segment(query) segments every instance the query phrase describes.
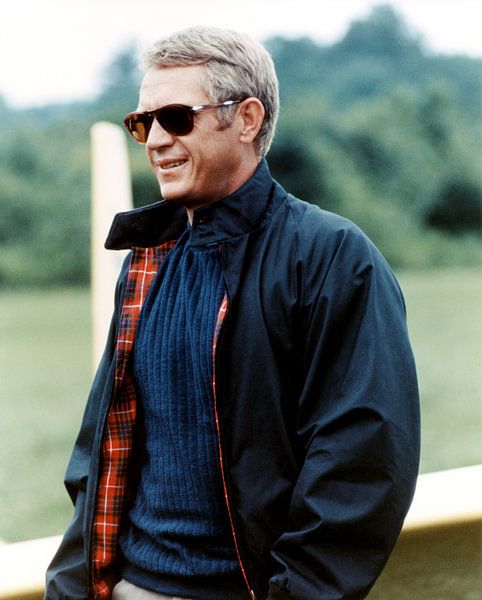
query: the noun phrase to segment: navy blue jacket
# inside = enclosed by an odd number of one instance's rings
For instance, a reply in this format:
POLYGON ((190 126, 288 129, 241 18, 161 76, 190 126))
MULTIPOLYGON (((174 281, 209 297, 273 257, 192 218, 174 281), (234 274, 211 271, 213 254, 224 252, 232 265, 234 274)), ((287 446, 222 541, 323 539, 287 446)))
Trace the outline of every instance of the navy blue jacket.
MULTIPOLYGON (((229 298, 229 311, 219 338, 215 369, 221 438, 229 499, 242 562, 256 600, 331 600, 364 598, 383 568, 396 541, 413 494, 419 463, 419 407, 415 369, 407 333, 403 298, 392 271, 373 244, 352 222, 294 198, 272 179, 264 160, 250 180, 225 200, 198 209, 194 212, 192 245, 220 243, 225 284, 229 298)), ((118 320, 125 288, 127 264, 123 267, 117 287, 115 311, 106 347, 88 401, 82 425, 66 474, 66 486, 75 506, 75 514, 47 574, 46 600, 86 600, 89 596, 89 547, 99 462, 99 448, 113 386, 113 354, 118 320)), ((178 237, 187 222, 184 208, 164 201, 116 216, 105 246, 112 249, 155 246, 178 237)))

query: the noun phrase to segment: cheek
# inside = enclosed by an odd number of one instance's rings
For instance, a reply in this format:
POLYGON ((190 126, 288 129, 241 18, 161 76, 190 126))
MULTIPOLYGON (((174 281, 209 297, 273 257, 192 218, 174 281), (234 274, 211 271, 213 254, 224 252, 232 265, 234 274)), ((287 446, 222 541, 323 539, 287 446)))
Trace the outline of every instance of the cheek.
POLYGON ((157 166, 154 161, 154 159, 146 149, 146 157, 148 161, 149 165, 153 171, 155 171, 157 170, 157 166))

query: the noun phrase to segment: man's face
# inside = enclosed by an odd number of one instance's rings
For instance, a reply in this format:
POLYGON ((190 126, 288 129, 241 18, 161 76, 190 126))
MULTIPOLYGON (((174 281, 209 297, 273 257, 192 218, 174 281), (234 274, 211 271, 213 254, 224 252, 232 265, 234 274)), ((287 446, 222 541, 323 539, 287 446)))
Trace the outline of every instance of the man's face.
MULTIPOLYGON (((194 115, 194 129, 190 134, 183 136, 176 136, 167 132, 154 120, 146 145, 146 152, 152 169, 159 183, 162 195, 166 200, 179 203, 191 209, 223 198, 236 190, 246 179, 244 161, 245 148, 239 139, 239 129, 236 125, 220 131, 215 109, 209 109, 194 115)), ((183 104, 191 106, 211 103, 200 83, 204 66, 192 66, 149 69, 144 78, 141 88, 138 110, 145 111, 157 109, 169 104, 183 104)))

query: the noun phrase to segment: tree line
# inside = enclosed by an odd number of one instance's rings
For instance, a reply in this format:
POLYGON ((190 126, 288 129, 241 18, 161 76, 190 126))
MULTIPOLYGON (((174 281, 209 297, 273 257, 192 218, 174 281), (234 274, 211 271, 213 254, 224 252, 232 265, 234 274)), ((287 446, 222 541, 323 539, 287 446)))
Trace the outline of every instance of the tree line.
MULTIPOLYGON (((367 19, 354 21, 343 38, 331 45, 322 45, 309 38, 289 39, 278 37, 265 41, 274 59, 280 82, 282 108, 277 133, 268 159, 273 176, 295 195, 354 220, 372 238, 395 268, 421 268, 477 264, 479 255, 482 188, 482 158, 480 152, 482 137, 482 61, 466 57, 433 54, 390 6, 375 7, 367 19)), ((5 129, 0 140, 0 285, 19 286, 63 284, 87 284, 89 276, 89 222, 90 204, 89 127, 99 119, 121 123, 124 115, 136 107, 140 76, 133 47, 124 48, 106 68, 103 89, 94 101, 52 105, 35 109, 14 110, 0 100, 5 129)), ((134 200, 137 206, 159 199, 159 189, 147 165, 142 148, 129 144, 134 200)))

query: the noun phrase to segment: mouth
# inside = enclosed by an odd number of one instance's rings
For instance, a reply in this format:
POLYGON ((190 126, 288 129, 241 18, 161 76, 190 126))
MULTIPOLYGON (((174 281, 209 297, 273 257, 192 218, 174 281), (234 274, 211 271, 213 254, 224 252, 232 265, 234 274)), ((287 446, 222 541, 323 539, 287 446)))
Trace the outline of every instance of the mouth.
POLYGON ((156 163, 161 170, 162 171, 167 171, 175 169, 180 167, 187 163, 187 159, 183 159, 173 160, 165 159, 167 160, 157 161, 157 163, 156 163))

